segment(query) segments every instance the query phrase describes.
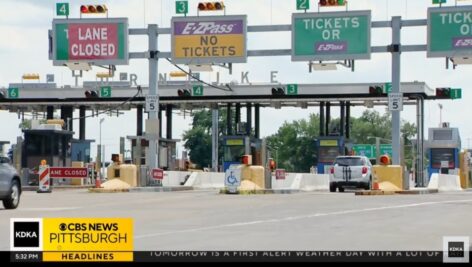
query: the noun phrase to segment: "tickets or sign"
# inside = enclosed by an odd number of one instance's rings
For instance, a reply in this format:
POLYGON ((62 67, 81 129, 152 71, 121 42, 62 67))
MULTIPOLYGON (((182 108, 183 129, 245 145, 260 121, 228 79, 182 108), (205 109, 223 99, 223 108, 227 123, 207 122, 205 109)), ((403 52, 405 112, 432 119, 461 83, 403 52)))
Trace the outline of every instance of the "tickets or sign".
POLYGON ((472 56, 472 6, 460 6, 456 7, 428 8, 428 32, 427 57, 449 57, 472 56))
POLYGON ((128 18, 114 18, 112 19, 57 19, 53 20, 53 65, 62 65, 67 62, 85 62, 106 65, 128 65, 128 18))
POLYGON ((88 173, 87 168, 78 168, 58 167, 50 167, 50 177, 53 178, 84 178, 88 177, 88 173))
POLYGON ((294 13, 292 19, 292 61, 332 60, 361 59, 370 59, 371 45, 371 11, 352 11, 346 12, 341 12, 294 13))
POLYGON ((176 17, 172 18, 171 26, 172 42, 172 57, 174 62, 180 64, 194 64, 227 63, 245 63, 247 59, 246 34, 246 15, 239 16, 228 16, 216 17, 212 16, 188 17, 176 17))

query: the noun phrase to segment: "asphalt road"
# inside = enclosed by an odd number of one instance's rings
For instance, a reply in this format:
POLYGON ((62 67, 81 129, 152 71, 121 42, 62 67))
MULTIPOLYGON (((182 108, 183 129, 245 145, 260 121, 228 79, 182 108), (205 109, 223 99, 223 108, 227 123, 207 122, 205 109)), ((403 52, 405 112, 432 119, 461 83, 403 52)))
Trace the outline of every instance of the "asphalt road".
POLYGON ((302 193, 282 195, 221 195, 214 191, 152 192, 126 193, 89 193, 85 190, 57 190, 50 194, 38 194, 34 192, 24 192, 19 208, 15 210, 0 210, 0 250, 9 250, 10 218, 67 217, 130 217, 134 219, 134 250, 432 250, 441 251, 443 236, 468 236, 472 241, 472 192, 445 193, 422 195, 356 196, 352 193, 302 193))

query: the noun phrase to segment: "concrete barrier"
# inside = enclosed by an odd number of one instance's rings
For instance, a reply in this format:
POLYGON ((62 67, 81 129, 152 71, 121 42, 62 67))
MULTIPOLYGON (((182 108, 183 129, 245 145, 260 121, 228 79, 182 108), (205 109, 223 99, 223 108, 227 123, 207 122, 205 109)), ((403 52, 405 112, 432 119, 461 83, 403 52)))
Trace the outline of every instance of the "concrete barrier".
POLYGON ((325 191, 329 190, 329 174, 322 174, 300 173, 288 173, 285 180, 276 180, 275 177, 272 177, 272 189, 286 189, 306 191, 325 191))
POLYGON ((192 172, 185 184, 185 186, 191 186, 195 188, 205 189, 210 188, 224 188, 224 173, 206 172, 192 172))
POLYGON ((164 174, 164 178, 162 181, 163 186, 179 186, 183 184, 180 184, 185 182, 185 180, 186 176, 191 174, 191 172, 177 171, 165 171, 164 174))
POLYGON ((442 191, 462 191, 459 175, 441 174, 440 174, 434 173, 436 174, 432 174, 430 180, 428 184, 428 189, 437 189, 441 192, 442 191))

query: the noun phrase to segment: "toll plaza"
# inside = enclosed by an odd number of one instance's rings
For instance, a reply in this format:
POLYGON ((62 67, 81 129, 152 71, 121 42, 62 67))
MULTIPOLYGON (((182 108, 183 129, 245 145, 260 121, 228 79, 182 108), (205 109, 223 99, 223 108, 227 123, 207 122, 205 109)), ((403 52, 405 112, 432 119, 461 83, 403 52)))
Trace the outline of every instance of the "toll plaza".
POLYGON ((430 178, 433 173, 454 174, 458 175, 460 172, 459 168, 460 164, 459 158, 461 151, 461 140, 459 130, 458 128, 450 128, 448 123, 444 123, 442 128, 430 128, 428 131, 427 152, 428 162, 428 173, 430 178))

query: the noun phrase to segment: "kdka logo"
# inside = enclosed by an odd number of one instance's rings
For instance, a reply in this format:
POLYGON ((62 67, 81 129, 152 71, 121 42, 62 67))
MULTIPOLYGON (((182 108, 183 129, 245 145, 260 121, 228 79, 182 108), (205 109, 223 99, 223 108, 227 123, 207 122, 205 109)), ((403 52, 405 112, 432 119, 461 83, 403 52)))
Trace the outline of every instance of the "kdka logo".
POLYGON ((469 237, 465 236, 461 236, 455 237, 453 236, 443 237, 443 262, 456 263, 469 263, 469 237))
POLYGON ((10 222, 10 249, 13 251, 34 251, 41 250, 42 248, 41 231, 42 233, 42 220, 38 218, 33 218, 29 219, 23 218, 20 219, 16 218, 12 218, 10 222))

